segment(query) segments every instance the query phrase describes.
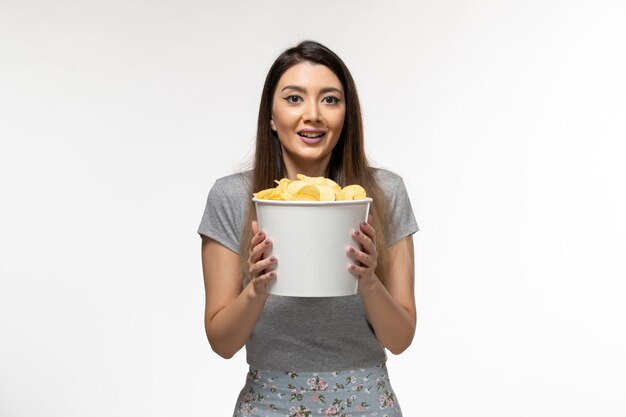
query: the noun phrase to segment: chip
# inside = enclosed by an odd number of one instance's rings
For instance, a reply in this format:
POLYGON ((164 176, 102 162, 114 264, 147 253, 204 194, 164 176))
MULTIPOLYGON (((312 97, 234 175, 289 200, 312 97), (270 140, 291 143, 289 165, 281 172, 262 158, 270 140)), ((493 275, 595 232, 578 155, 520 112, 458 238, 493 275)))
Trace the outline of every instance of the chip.
POLYGON ((319 201, 320 197, 320 193, 318 189, 313 185, 308 184, 304 183, 304 185, 296 187, 291 186, 299 181, 295 181, 297 182, 292 182, 288 188, 288 191, 291 195, 293 200, 300 201, 319 201))
POLYGON ((293 195, 297 194, 300 190, 301 189, 305 187, 312 187, 312 185, 306 183, 305 181, 298 180, 296 181, 292 181, 287 187, 287 192, 292 195, 293 195))
POLYGON ((269 188, 252 194, 258 199, 268 199, 269 194, 274 191, 274 188, 269 188))
POLYGON ((341 190, 341 188, 337 183, 330 179, 326 178, 325 181, 327 186, 335 190, 341 190))
POLYGON ((364 189, 359 185, 348 185, 342 189, 343 194, 345 200, 361 200, 366 198, 366 193, 364 189))
POLYGON ((315 186, 319 192, 319 201, 335 201, 336 197, 335 192, 332 188, 326 185, 317 185, 317 184, 313 186, 315 186))
POLYGON ((337 189, 334 189, 335 199, 337 201, 345 200, 343 192, 341 189, 341 188, 337 189))
POLYGON ((325 185, 326 183, 326 178, 324 177, 309 177, 303 174, 297 174, 296 176, 299 180, 310 184, 314 184, 325 185))
POLYGON ((258 199, 292 201, 326 201, 359 200, 367 198, 364 188, 359 185, 353 184, 342 188, 334 181, 328 178, 322 177, 310 177, 303 174, 297 174, 297 180, 293 181, 287 178, 279 180, 275 180, 277 187, 263 190, 253 194, 258 199))
POLYGON ((272 200, 283 200, 283 194, 280 188, 277 187, 277 188, 272 189, 272 192, 268 195, 267 199, 272 200))

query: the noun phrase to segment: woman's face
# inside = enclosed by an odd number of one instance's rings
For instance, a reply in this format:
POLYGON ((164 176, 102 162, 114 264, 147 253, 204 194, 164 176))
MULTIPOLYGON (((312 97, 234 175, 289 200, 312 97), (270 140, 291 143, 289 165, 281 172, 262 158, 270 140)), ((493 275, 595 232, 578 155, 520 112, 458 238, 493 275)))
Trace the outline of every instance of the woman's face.
POLYGON ((332 151, 339 139, 343 125, 345 114, 344 90, 338 77, 326 66, 306 61, 288 68, 279 80, 273 98, 271 128, 277 133, 282 149, 284 162, 290 177, 298 173, 319 176, 323 175, 330 160, 332 151))

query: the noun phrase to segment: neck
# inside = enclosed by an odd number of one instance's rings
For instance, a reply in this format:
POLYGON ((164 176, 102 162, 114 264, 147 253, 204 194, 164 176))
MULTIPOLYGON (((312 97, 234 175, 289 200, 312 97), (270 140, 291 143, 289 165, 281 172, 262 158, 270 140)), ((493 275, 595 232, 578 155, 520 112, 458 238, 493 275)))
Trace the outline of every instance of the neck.
POLYGON ((330 160, 330 155, 322 161, 294 161, 284 157, 284 163, 287 173, 287 177, 292 180, 297 180, 296 174, 303 174, 310 177, 322 177, 326 176, 330 160))

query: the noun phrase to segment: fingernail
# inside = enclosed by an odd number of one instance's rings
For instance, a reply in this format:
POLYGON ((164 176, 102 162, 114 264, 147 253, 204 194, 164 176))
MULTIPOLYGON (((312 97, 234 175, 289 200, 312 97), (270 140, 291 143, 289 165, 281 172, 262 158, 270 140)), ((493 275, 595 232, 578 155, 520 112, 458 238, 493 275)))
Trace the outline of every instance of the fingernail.
POLYGON ((268 239, 267 239, 264 241, 265 245, 269 245, 270 244, 270 240, 268 239))
POLYGON ((360 233, 360 231, 356 230, 355 231, 355 235, 359 235, 360 233))
POLYGON ((361 220, 360 223, 361 225, 365 225, 366 223, 366 222, 361 220))
POLYGON ((349 247, 349 251, 350 253, 354 253, 355 249, 353 247, 349 247))
POLYGON ((272 262, 275 262, 276 261, 276 257, 274 256, 272 256, 268 259, 272 262))
POLYGON ((273 277, 277 274, 273 271, 271 272, 270 272, 269 276, 272 277, 273 277))
POLYGON ((258 234, 258 236, 262 236, 263 232, 259 231, 258 234))

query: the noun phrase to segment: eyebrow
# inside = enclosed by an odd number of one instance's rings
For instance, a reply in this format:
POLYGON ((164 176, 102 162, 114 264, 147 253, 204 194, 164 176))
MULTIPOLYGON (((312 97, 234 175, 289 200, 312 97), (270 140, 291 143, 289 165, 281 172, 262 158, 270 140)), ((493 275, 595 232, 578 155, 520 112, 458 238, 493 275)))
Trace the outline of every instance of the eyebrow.
MULTIPOLYGON (((333 87, 325 87, 320 89, 320 93, 335 92, 339 93, 343 95, 343 93, 340 89, 333 87)), ((290 89, 298 91, 305 93, 306 89, 302 87, 294 85, 287 85, 280 91, 282 92, 285 90, 290 89)))

